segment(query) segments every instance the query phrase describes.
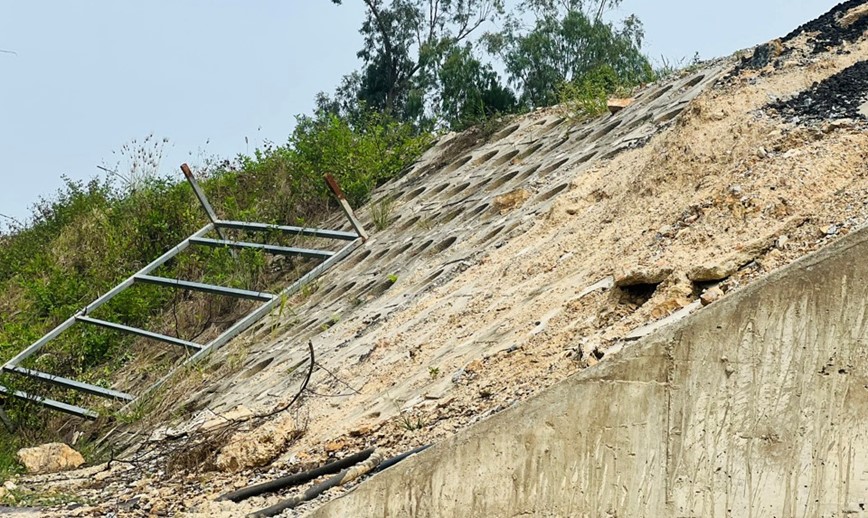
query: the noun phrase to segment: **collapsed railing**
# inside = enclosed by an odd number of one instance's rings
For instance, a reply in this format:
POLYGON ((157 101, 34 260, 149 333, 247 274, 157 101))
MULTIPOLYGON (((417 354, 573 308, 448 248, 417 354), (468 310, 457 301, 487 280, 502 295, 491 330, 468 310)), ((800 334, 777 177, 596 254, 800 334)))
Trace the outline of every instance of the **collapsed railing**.
MULTIPOLYGON (((209 223, 158 258, 70 317, 3 365, 2 371, 90 395, 131 403, 137 400, 134 395, 23 367, 22 362, 36 353, 52 340, 77 323, 101 327, 158 341, 184 348, 193 354, 156 383, 147 388, 139 397, 149 393, 176 373, 179 368, 198 362, 227 343, 262 318, 286 297, 297 292, 359 247, 368 237, 334 178, 328 174, 324 176, 330 189, 337 198, 354 231, 350 232, 251 222, 222 220, 218 218, 187 164, 182 164, 181 169, 209 218, 209 223), (179 289, 202 292, 258 301, 263 303, 206 344, 200 344, 178 338, 88 316, 92 312, 135 283, 144 283, 179 289), (253 291, 151 275, 151 273, 191 246, 227 248, 231 251, 251 249, 274 255, 295 256, 323 260, 320 263, 279 293, 253 291), (350 242, 336 251, 310 249, 228 240, 222 230, 238 230, 252 232, 277 232, 288 235, 330 239, 350 242), (219 239, 204 237, 213 230, 219 239)), ((5 387, 0 384, 0 395, 26 400, 54 410, 89 419, 96 419, 99 413, 90 409, 5 387)), ((0 413, 0 417, 8 425, 6 417, 0 413)))

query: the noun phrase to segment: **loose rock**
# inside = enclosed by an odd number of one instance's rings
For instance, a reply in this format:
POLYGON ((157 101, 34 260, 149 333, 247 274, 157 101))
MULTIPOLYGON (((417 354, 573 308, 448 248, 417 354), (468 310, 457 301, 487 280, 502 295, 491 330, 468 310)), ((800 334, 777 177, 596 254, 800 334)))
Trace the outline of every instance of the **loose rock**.
POLYGON ((724 280, 729 277, 738 270, 738 263, 731 261, 721 263, 701 265, 693 268, 689 271, 687 275, 690 280, 694 282, 708 282, 724 280))
POLYGON ((20 449, 17 453, 18 460, 30 474, 50 473, 69 470, 77 468, 86 462, 81 454, 64 443, 49 443, 37 447, 20 449))
POLYGON ((712 287, 704 292, 700 297, 700 300, 703 306, 707 306, 720 299, 724 294, 722 290, 718 287, 712 287))
POLYGON ((658 284, 664 281, 672 272, 672 268, 662 267, 635 267, 625 271, 615 277, 615 286, 621 287, 645 284, 658 284))

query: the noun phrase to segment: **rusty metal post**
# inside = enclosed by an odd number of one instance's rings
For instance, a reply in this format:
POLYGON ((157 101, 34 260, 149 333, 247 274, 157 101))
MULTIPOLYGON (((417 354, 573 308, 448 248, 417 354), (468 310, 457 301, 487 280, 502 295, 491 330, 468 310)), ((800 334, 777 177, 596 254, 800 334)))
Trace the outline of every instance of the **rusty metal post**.
POLYGON ((195 194, 206 213, 209 219, 214 226, 214 230, 221 239, 226 239, 218 225, 219 220, 213 208, 210 204, 204 192, 199 185, 187 163, 183 163, 180 167, 187 180, 191 186, 195 194))
POLYGON ((356 217, 352 208, 348 202, 337 181, 330 173, 326 173, 324 177, 328 186, 332 192, 337 198, 343 211, 358 235, 363 241, 367 241, 369 237, 362 225, 356 217))
MULTIPOLYGON (((221 240, 226 240, 224 233, 218 225, 219 219, 201 187, 200 187, 187 163, 183 163, 180 168, 191 186, 195 194, 206 213, 213 226, 216 233, 221 240)), ((235 249, 230 249, 229 252, 234 260, 238 260, 238 255, 235 249)))

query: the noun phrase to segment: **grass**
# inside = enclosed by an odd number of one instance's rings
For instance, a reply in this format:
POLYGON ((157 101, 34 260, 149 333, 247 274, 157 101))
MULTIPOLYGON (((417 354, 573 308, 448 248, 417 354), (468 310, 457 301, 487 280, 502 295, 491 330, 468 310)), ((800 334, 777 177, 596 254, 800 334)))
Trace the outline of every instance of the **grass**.
POLYGON ((399 419, 399 423, 401 428, 407 431, 415 431, 423 428, 426 424, 424 420, 419 416, 411 416, 405 413, 401 413, 399 419))
POLYGON ((18 435, 11 434, 4 428, 0 428, 0 480, 5 480, 13 476, 24 472, 17 460, 16 453, 20 447, 21 439, 18 435))
POLYGON ((371 216, 373 225, 377 231, 382 231, 386 229, 391 222, 393 209, 395 203, 393 199, 389 197, 385 197, 371 207, 371 216))
POLYGON ((80 496, 69 493, 53 491, 34 491, 20 487, 13 490, 7 490, 0 500, 0 504, 22 507, 51 507, 74 503, 88 505, 88 501, 80 496))
POLYGON ((692 58, 683 57, 677 60, 672 60, 661 55, 660 62, 660 66, 655 69, 655 75, 658 80, 663 80, 677 76, 681 77, 696 72, 701 66, 701 61, 699 53, 697 51, 692 58))
MULTIPOLYGON (((85 182, 69 180, 55 195, 37 201, 27 222, 13 222, 11 228, 0 231, 0 357, 2 363, 94 299, 201 227, 206 220, 189 186, 177 174, 169 177, 159 175, 163 141, 151 138, 125 147, 120 155, 129 162, 106 168, 110 176, 85 182)), ((403 172, 429 146, 431 135, 417 133, 412 126, 379 114, 369 114, 351 123, 327 113, 301 119, 286 144, 266 146, 249 155, 196 172, 201 185, 221 218, 298 225, 313 225, 340 210, 321 177, 325 170, 335 175, 351 204, 357 207, 369 198, 372 189, 403 172)), ((148 285, 135 285, 92 313, 93 317, 189 338, 232 321, 244 309, 241 302, 195 294, 188 295, 148 285)), ((126 365, 134 364, 135 338, 95 327, 75 325, 23 365, 74 379, 111 386, 126 365)), ((192 248, 160 268, 155 274, 253 290, 266 290, 307 267, 300 261, 274 261, 260 253, 229 253, 228 249, 192 248)), ((10 400, 6 408, 13 421, 28 433, 26 442, 46 442, 59 439, 48 422, 59 417, 32 405, 10 400)), ((84 404, 82 395, 46 386, 31 386, 28 379, 6 375, 0 382, 11 389, 32 390, 39 394, 75 404, 84 404)), ((0 460, 0 475, 14 471, 14 442, 4 437, 0 460)), ((300 244, 297 236, 249 236, 239 231, 230 238, 249 240, 258 238, 288 246, 300 244)), ((137 408, 111 418, 122 423, 138 422, 149 409, 137 408)), ((300 291, 303 298, 316 292, 320 284, 311 282, 300 291)), ((386 223, 391 212, 391 201, 380 204, 386 223)), ((283 300, 276 315, 292 314, 283 300)))

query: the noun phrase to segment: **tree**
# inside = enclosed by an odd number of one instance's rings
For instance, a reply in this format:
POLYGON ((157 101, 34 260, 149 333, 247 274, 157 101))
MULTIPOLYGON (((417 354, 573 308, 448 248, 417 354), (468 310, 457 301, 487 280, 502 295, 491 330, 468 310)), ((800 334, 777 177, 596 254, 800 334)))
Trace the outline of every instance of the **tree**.
POLYGON ((490 51, 502 57, 511 81, 521 92, 521 101, 532 107, 552 105, 558 101, 558 92, 563 84, 581 82, 587 75, 601 75, 614 78, 614 84, 633 85, 653 79, 653 70, 647 59, 640 51, 644 34, 641 22, 632 14, 617 25, 604 19, 604 13, 620 4, 622 0, 523 0, 519 10, 533 12, 536 18, 532 29, 525 31, 515 16, 509 19, 503 32, 487 37, 487 43, 490 51))
POLYGON ((452 129, 462 129, 499 114, 515 112, 518 107, 517 99, 510 89, 502 85, 499 76, 490 65, 481 63, 472 53, 472 48, 469 44, 462 47, 454 46, 446 56, 438 72, 440 91, 437 109, 438 116, 452 129))
MULTIPOLYGON (((370 109, 386 113, 404 121, 412 121, 421 127, 431 123, 434 99, 439 96, 442 100, 440 71, 446 60, 466 51, 465 42, 485 23, 503 14, 503 0, 363 0, 368 12, 359 32, 364 36, 365 46, 357 54, 365 64, 359 75, 345 77, 344 85, 353 84, 357 89, 339 91, 333 99, 323 99, 333 107, 345 110, 354 100, 370 109), (354 93, 355 100, 348 97, 354 93)), ((470 78, 490 83, 493 78, 490 74, 471 74, 470 78)), ((452 81, 459 79, 453 74, 448 76, 452 81)), ((331 0, 336 4, 341 4, 343 0, 331 0)))

